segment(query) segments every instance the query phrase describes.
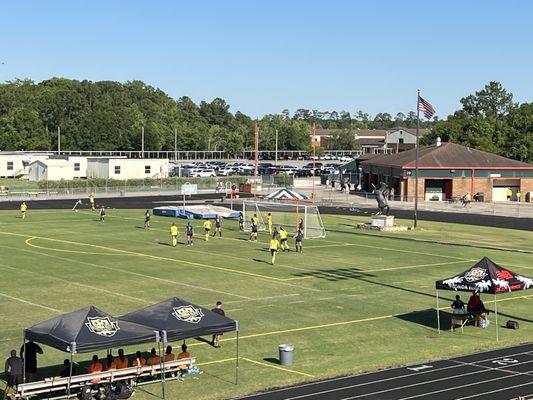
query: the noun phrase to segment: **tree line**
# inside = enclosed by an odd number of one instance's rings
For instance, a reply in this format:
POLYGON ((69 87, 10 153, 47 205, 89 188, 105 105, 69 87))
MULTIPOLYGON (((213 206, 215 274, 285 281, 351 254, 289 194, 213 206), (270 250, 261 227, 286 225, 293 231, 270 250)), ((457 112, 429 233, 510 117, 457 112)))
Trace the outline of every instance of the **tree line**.
MULTIPOLYGON (((57 148, 57 126, 61 127, 61 149, 66 150, 141 150, 141 128, 145 130, 145 150, 174 150, 174 138, 177 131, 177 151, 193 150, 224 151, 228 154, 238 154, 244 150, 253 150, 255 121, 240 111, 232 113, 228 103, 220 98, 197 104, 185 96, 175 100, 161 90, 139 81, 122 83, 111 81, 90 82, 59 78, 55 78, 36 83, 30 80, 16 80, 0 84, 0 150, 53 150, 57 148)), ((498 82, 491 82, 482 90, 461 100, 463 107, 445 120, 421 121, 421 127, 433 129, 424 140, 429 143, 439 136, 444 140, 456 142, 529 162, 533 161, 533 103, 515 104, 510 94, 498 82)), ((329 141, 331 149, 356 149, 357 145, 351 129, 387 129, 397 126, 412 128, 416 127, 416 112, 398 113, 393 116, 388 113, 379 113, 373 116, 361 110, 354 112, 298 109, 291 115, 288 109, 276 114, 267 114, 257 121, 260 133, 260 149, 275 149, 277 133, 279 150, 309 150, 311 146, 309 134, 313 123, 319 128, 336 130, 329 141)))

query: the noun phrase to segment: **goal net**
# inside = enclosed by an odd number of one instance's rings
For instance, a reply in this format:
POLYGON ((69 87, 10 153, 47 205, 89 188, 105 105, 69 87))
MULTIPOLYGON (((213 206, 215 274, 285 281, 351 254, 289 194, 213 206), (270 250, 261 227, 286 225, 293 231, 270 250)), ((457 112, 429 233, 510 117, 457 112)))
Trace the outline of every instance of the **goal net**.
POLYGON ((251 229, 251 218, 256 214, 259 221, 258 231, 264 231, 268 230, 267 215, 271 214, 273 226, 278 227, 283 226, 285 230, 291 234, 296 233, 300 219, 303 221, 303 230, 304 238, 323 238, 327 235, 317 206, 305 204, 297 203, 265 201, 257 201, 245 200, 243 203, 243 216, 246 229, 251 229))

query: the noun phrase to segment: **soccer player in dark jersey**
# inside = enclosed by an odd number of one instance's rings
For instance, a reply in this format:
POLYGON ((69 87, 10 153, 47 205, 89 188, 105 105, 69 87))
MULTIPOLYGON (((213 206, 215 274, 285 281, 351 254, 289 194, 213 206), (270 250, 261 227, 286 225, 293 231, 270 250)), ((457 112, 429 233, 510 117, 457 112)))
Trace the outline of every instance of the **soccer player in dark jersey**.
POLYGON ((221 219, 219 215, 217 215, 215 219, 215 230, 213 234, 213 237, 215 237, 217 233, 218 233, 220 237, 222 236, 221 231, 221 219))
POLYGON ((304 222, 302 218, 300 218, 298 224, 298 228, 297 226, 298 230, 300 230, 303 234, 304 230, 304 222))
POLYGON ((144 221, 144 227, 145 229, 150 228, 150 216, 151 218, 150 211, 148 210, 146 210, 144 221))
POLYGON ((239 225, 239 231, 243 232, 244 230, 244 218, 242 212, 240 212, 239 215, 238 219, 239 225))
POLYGON ((296 234, 295 237, 295 245, 296 251, 302 253, 302 249, 303 235, 302 231, 299 229, 296 234))
POLYGON ((188 222, 186 227, 187 245, 188 246, 192 246, 193 244, 193 239, 194 231, 192 225, 188 222))
POLYGON ((254 214, 254 215, 251 219, 251 232, 250 236, 249 241, 255 240, 256 242, 258 239, 258 228, 259 220, 256 214, 254 214))
POLYGON ((104 206, 101 206, 99 213, 99 220, 100 222, 104 222, 105 221, 105 217, 106 213, 104 206))

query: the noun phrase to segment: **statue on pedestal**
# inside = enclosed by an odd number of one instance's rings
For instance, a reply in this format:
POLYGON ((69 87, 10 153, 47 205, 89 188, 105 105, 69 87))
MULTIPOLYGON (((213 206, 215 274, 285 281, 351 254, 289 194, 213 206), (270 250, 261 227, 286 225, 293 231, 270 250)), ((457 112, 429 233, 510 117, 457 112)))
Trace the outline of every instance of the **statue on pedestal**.
POLYGON ((389 207, 387 199, 388 189, 387 184, 383 182, 381 182, 377 188, 374 188, 374 192, 378 206, 379 211, 375 214, 380 215, 384 214, 388 216, 390 211, 390 207, 389 207))

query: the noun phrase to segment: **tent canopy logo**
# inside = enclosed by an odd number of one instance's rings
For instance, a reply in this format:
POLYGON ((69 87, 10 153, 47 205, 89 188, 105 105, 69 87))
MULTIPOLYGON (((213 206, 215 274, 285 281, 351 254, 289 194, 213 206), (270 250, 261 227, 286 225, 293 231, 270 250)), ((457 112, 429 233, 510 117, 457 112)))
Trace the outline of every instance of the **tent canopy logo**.
POLYGON ((88 317, 87 320, 89 322, 85 323, 85 324, 91 333, 106 337, 110 337, 114 336, 116 332, 120 329, 118 323, 111 321, 109 317, 88 317))
POLYGON ((486 269, 478 267, 474 267, 476 268, 473 268, 465 274, 464 278, 469 282, 472 282, 480 280, 484 278, 488 275, 486 269))
POLYGON ((186 305, 188 306, 173 307, 173 311, 172 315, 177 319, 181 321, 192 323, 196 324, 200 322, 204 315, 201 309, 193 307, 192 305, 186 305))

